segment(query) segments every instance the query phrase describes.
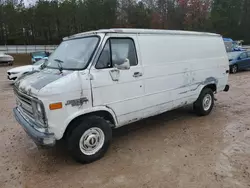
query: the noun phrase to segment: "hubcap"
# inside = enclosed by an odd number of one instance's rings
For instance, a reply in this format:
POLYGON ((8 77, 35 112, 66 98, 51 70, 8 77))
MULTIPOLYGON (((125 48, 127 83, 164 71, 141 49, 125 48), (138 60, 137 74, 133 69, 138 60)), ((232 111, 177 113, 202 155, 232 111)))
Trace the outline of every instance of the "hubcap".
POLYGON ((203 109, 206 111, 208 111, 210 108, 212 104, 212 96, 210 94, 206 94, 203 100, 203 109))
POLYGON ((232 71, 234 73, 238 72, 237 71, 237 66, 233 66, 232 71))
POLYGON ((105 137, 104 133, 103 132, 100 128, 94 127, 85 131, 81 138, 80 137, 79 145, 81 152, 86 155, 93 155, 99 151, 102 147, 104 143, 105 137))

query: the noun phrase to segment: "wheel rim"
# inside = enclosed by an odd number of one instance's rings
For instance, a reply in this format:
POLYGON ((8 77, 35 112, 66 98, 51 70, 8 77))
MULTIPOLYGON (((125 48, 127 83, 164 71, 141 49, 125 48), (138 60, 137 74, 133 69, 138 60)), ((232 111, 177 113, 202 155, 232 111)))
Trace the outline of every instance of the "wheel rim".
POLYGON ((79 146, 82 153, 86 155, 92 155, 96 153, 101 149, 104 144, 105 136, 103 132, 100 128, 94 127, 85 131, 83 135, 81 137, 79 142, 79 146))
POLYGON ((232 69, 232 72, 235 73, 237 72, 237 66, 234 65, 232 69))
POLYGON ((210 108, 212 104, 212 96, 210 94, 206 94, 203 100, 203 109, 206 111, 208 111, 210 108))

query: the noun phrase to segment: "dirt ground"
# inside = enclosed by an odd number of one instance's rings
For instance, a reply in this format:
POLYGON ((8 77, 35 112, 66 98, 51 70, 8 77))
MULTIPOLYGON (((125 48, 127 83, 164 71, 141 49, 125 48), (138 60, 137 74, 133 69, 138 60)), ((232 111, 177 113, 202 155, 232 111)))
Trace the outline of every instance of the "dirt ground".
POLYGON ((12 56, 13 56, 14 60, 15 60, 14 63, 15 66, 19 66, 24 65, 31 64, 31 55, 29 54, 8 54, 12 56))
POLYGON ((0 67, 0 165, 0 188, 33 188, 56 187, 93 188, 97 187, 108 188, 122 187, 133 188, 143 187, 164 188, 173 188, 177 187, 188 188, 235 188, 245 188, 250 187, 250 90, 250 72, 246 71, 230 76, 231 91, 227 93, 221 93, 216 96, 218 100, 212 113, 206 117, 197 117, 189 107, 173 111, 126 126, 115 131, 112 145, 108 152, 103 159, 88 165, 82 165, 75 162, 69 156, 62 143, 51 149, 45 150, 38 149, 13 118, 12 109, 15 105, 11 82, 6 80, 6 70, 10 67, 0 67))

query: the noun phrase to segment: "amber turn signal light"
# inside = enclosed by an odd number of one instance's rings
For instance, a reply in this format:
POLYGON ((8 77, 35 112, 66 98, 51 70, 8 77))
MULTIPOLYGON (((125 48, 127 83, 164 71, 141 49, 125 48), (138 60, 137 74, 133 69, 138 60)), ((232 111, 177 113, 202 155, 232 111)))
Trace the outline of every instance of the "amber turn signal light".
POLYGON ((51 110, 55 110, 63 108, 62 107, 62 103, 60 102, 58 103, 54 103, 49 105, 49 109, 51 110))

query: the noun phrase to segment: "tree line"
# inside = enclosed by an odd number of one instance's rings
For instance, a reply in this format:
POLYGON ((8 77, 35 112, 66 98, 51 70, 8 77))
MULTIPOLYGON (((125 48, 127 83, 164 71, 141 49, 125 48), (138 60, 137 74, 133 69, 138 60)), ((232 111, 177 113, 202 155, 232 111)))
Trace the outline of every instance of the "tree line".
POLYGON ((81 32, 104 28, 145 28, 164 29, 187 30, 213 32, 218 33, 226 37, 245 41, 245 43, 250 43, 250 0, 48 0, 39 0, 29 5, 25 5, 23 0, 0 0, 0 45, 31 44, 57 44, 66 36, 81 32))

